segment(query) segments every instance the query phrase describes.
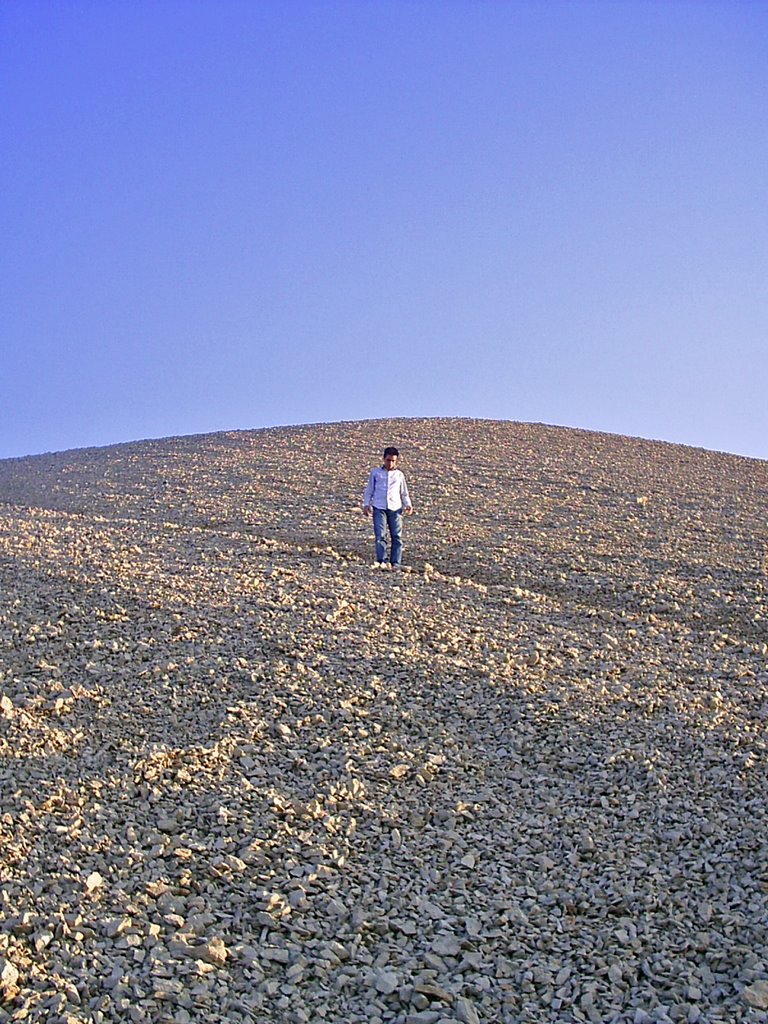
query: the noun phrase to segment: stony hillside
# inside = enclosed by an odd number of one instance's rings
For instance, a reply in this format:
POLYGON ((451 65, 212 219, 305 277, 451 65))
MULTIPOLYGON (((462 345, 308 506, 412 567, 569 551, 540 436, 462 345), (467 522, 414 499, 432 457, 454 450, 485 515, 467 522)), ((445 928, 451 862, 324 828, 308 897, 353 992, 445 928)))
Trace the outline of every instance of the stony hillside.
POLYGON ((434 419, 372 421, 178 438, 0 462, 0 1021, 389 1022, 768 1022, 768 613, 766 595, 768 463, 658 443, 527 424, 434 419), (373 572, 370 524, 358 511, 367 471, 391 442, 399 446, 417 512, 406 524, 405 573, 373 572))

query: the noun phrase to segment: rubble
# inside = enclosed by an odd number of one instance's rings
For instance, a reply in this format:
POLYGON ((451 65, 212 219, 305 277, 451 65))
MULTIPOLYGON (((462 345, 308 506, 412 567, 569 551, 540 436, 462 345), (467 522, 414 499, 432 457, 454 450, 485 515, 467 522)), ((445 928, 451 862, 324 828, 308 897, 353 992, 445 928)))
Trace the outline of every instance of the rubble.
POLYGON ((768 979, 768 631, 765 595, 768 463, 670 445, 533 425, 467 420, 398 420, 324 425, 171 439, 0 462, 0 1021, 379 1021, 391 1024, 687 1021, 766 1024, 768 979), (407 573, 371 573, 372 536, 357 507, 370 460, 390 441, 399 445, 417 511, 404 530, 407 573))

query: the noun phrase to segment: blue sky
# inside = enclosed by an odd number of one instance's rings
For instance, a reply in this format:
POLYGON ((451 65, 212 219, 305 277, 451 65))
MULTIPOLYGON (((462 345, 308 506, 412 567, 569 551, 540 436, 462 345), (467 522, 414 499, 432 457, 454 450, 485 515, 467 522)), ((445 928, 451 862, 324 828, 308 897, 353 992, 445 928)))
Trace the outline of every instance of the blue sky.
POLYGON ((295 423, 396 416, 469 416, 543 422, 656 438, 768 459, 768 3, 753 2, 356 0, 249 0, 4 0, 0 6, 0 350, 0 457, 162 436, 295 423))

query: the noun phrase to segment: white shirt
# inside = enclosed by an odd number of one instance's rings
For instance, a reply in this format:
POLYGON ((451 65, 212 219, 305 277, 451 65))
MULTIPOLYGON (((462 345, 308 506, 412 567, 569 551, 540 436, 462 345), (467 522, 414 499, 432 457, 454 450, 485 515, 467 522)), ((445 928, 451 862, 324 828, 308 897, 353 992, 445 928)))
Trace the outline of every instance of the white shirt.
POLYGON ((383 467, 378 467, 371 471, 363 496, 363 507, 372 506, 376 508, 394 510, 410 507, 411 503, 404 474, 400 469, 387 470, 383 467))

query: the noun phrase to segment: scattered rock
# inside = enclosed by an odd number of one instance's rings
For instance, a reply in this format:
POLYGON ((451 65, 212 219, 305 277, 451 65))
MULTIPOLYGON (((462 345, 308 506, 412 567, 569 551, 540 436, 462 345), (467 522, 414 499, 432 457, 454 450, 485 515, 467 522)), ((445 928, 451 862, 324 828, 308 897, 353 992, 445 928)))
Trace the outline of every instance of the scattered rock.
POLYGON ((376 991, 387 996, 397 990, 398 984, 398 980, 397 976, 394 972, 382 970, 376 973, 373 979, 373 983, 376 991))
POLYGON ((721 1021, 762 1018, 766 1011, 765 794, 768 790, 766 580, 768 464, 714 453, 562 429, 485 421, 401 420, 183 438, 0 462, 0 1020, 145 1022, 378 1021, 385 1024, 721 1021), (368 462, 384 437, 400 441, 420 513, 405 524, 412 573, 370 572, 370 523, 353 514, 368 462))
POLYGON ((5 1001, 10 1001, 14 999, 19 991, 19 972, 13 964, 6 960, 0 957, 0 993, 5 1001))
POLYGON ((202 946, 197 948, 197 958, 218 967, 224 966, 227 961, 229 954, 228 950, 222 939, 214 937, 202 946))
POLYGON ((745 988, 742 995, 745 1002, 750 1006, 763 1010, 768 1010, 768 981, 759 981, 745 988))
POLYGON ((464 1024, 479 1024, 480 1019, 476 1010, 471 1002, 465 998, 458 998, 456 1004, 456 1018, 464 1024))

